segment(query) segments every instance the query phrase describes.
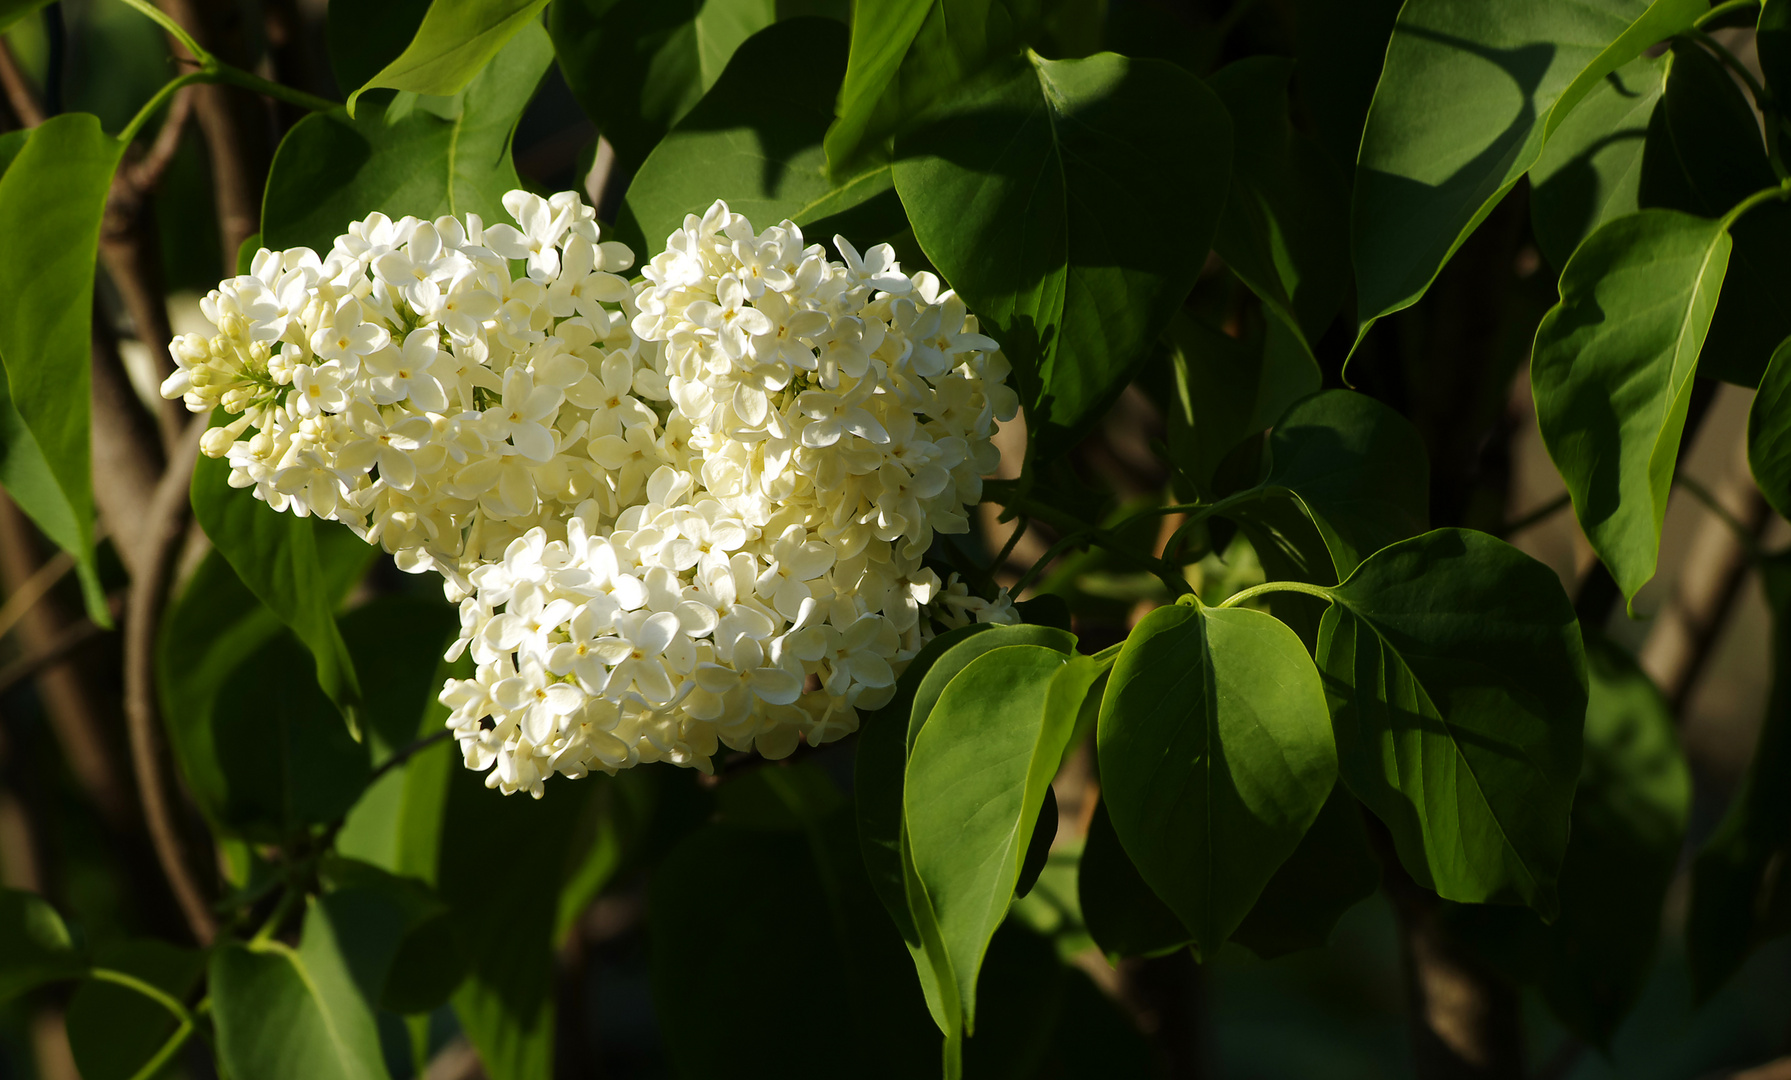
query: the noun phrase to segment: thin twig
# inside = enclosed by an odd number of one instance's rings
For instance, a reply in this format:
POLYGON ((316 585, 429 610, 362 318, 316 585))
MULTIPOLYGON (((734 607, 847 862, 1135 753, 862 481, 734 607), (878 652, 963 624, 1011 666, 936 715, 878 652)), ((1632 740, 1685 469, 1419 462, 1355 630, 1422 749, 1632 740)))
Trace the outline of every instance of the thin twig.
POLYGON ((154 189, 168 166, 178 152, 186 124, 192 113, 193 87, 185 86, 178 90, 170 103, 169 110, 150 148, 141 159, 126 166, 121 172, 127 176, 132 187, 141 193, 154 189))
POLYGON ((8 634, 25 614, 75 566, 75 560, 65 551, 59 551, 56 555, 43 563, 16 589, 8 596, 4 604, 0 606, 0 638, 8 634))
POLYGON ((7 43, 0 38, 0 84, 15 115, 25 128, 35 127, 43 122, 45 115, 7 43))
POLYGON ((1502 526, 1495 535, 1503 539, 1507 539, 1544 521, 1571 505, 1571 493, 1563 491, 1560 495, 1539 507, 1502 526))
POLYGON ((82 645, 107 632, 89 619, 82 619, 63 630, 58 636, 31 652, 17 658, 0 667, 0 696, 22 681, 35 676, 45 668, 59 661, 82 645))
POLYGON ((161 866, 196 940, 208 946, 218 930, 215 919, 190 865, 170 805, 160 762, 160 722, 155 685, 156 640, 190 514, 189 487, 198 452, 198 440, 210 418, 197 416, 189 425, 156 490, 143 530, 143 574, 133 582, 125 623, 125 702, 133 760, 147 825, 161 866))

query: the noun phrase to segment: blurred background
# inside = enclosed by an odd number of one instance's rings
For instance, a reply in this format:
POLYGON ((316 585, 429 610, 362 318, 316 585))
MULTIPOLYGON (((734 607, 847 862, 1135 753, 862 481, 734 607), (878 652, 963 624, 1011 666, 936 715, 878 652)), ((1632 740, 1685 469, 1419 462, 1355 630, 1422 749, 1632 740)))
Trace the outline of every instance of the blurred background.
MULTIPOLYGON (((1567 1037, 1532 993, 1524 1001, 1524 1028, 1538 1078, 1791 1078, 1791 1066, 1761 1066, 1791 1052, 1791 941, 1765 946, 1711 1002, 1694 1010, 1681 942, 1689 858, 1716 825, 1744 771, 1769 700, 1771 623, 1750 553, 1791 543, 1791 527, 1771 516, 1751 483, 1743 452, 1750 391, 1712 383, 1699 389, 1702 416, 1667 517, 1659 577, 1644 590, 1631 619, 1598 578, 1535 428, 1526 358, 1535 324, 1555 297, 1555 275, 1530 236, 1527 180, 1481 228, 1420 305, 1382 321, 1350 372, 1359 387, 1400 408, 1424 432, 1432 457, 1434 524, 1466 524, 1500 534, 1554 568, 1582 611, 1606 611, 1610 636, 1631 648, 1677 708, 1696 795, 1682 870, 1669 896, 1654 975, 1607 1057, 1567 1037)), ((1191 1076, 1373 1078, 1410 1076, 1398 933, 1389 900, 1379 893, 1346 915, 1327 949, 1261 962, 1236 945, 1200 970, 1184 957, 1109 966, 1079 927, 1073 869, 1094 800, 1085 760, 1057 780, 1062 826, 1040 888, 1016 907, 1017 931, 1044 936, 1191 1076)), ((127 787, 118 685, 88 685, 93 723, 78 731, 54 719, 55 671, 117 672, 115 636, 87 629, 59 669, 21 670, 19 660, 83 623, 71 580, 22 575, 12 554, 39 542, 13 507, 0 512, 0 559, 8 599, 0 608, 0 881, 43 892, 92 939, 127 933, 182 938, 181 923, 159 887, 127 787)), ((28 110, 92 112, 117 131, 172 73, 167 44, 154 24, 112 0, 62 0, 5 33, 0 131, 28 123, 28 110)), ((559 1076, 629 1078, 669 1074, 649 987, 645 868, 623 873, 582 916, 561 961, 559 1076)), ((1106 15, 1110 45, 1131 55, 1167 55, 1208 73, 1233 56, 1368 48, 1398 7, 1387 0, 1191 0, 1179 3, 1112 0, 1106 15), (1369 28, 1339 34, 1339 20, 1369 28)), ((144 203, 138 238, 159 271, 175 333, 198 324, 197 299, 231 269, 203 139, 189 122, 144 203)), ((516 166, 540 192, 580 188, 608 220, 625 186, 556 70, 545 81, 514 137, 516 166)), ((207 0, 228 18, 238 51, 264 76, 339 100, 328 57, 329 9, 350 0, 207 0)), ((1165 438, 1165 387, 1138 383, 1071 458, 1079 479, 1117 504, 1160 492, 1168 480, 1150 447, 1165 438)), ((1069 598, 1086 648, 1108 645, 1163 597, 1157 582, 1082 556, 1058 561, 1034 586, 1069 598)), ((38 1013, 18 1003, 0 1012, 0 1080, 74 1076, 38 1013)), ((115 348, 145 401, 155 402, 150 351, 163 348, 101 274, 98 348, 115 348)), ((1220 264, 1212 260, 1188 308, 1210 327, 1237 340, 1261 332, 1261 314, 1220 264)), ((446 1011, 437 1018, 430 1080, 480 1075, 446 1011)), ((1201 564, 1202 590, 1226 593, 1261 579, 1246 545, 1201 564)), ((283 129, 297 119, 283 107, 253 100, 266 141, 246 154, 263 169, 283 129)), ((1001 573, 1010 584, 1047 549, 1051 534, 1038 530, 1017 540, 1001 573)), ((986 505, 971 544, 985 561, 1008 542, 1011 528, 986 505)), ((1340 319, 1318 349, 1333 386, 1354 328, 1340 319)), ((850 784, 851 739, 811 759, 843 784, 850 784)), ((370 592, 434 587, 386 568, 371 577, 370 592)), ((1003 432, 1004 472, 1018 474, 1019 423, 1003 432)), ((1746 30, 1718 32, 1744 58, 1752 45, 1746 30)), ((426 0, 357 0, 420 11, 426 0)), ((801 926, 791 925, 784 948, 805 948, 801 926)), ((680 774, 656 781, 682 791, 696 778, 680 774)), ((1371 78, 1360 101, 1325 105, 1365 110, 1371 78)), ((176 1062, 170 1075, 205 1066, 176 1062)))

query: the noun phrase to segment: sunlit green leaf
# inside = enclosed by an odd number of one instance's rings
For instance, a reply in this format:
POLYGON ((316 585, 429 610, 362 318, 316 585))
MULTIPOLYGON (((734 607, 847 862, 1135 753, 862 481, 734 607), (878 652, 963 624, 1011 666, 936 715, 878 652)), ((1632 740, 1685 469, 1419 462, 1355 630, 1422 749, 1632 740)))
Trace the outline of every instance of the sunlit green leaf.
POLYGON ((905 772, 904 819, 913 868, 930 901, 957 985, 967 1030, 975 1030, 977 976, 988 944, 1009 907, 1049 780, 1055 772, 1074 720, 1074 710, 1046 708, 1054 677, 1067 660, 1063 653, 1036 645, 1018 645, 991 650, 967 664, 940 694, 912 747, 905 772))
POLYGON ((1490 7, 1472 0, 1410 0, 1401 9, 1364 130, 1357 166, 1352 215, 1359 316, 1364 331, 1375 319, 1414 304, 1457 248, 1540 156, 1546 142, 1600 80, 1708 10, 1706 0, 1598 0, 1565 5, 1554 0, 1513 0, 1490 7))
POLYGON ((0 176, 0 236, 6 237, 7 258, 0 260, 0 295, 6 296, 10 315, 0 321, 0 356, 4 362, 11 406, 32 438, 29 443, 8 441, 6 479, 25 478, 20 504, 57 544, 77 559, 90 616, 101 625, 111 625, 93 561, 93 501, 90 472, 91 356, 94 275, 101 224, 111 180, 124 146, 102 131, 97 117, 82 112, 53 116, 35 128, 0 176), (45 479, 61 490, 58 498, 45 479), (48 477, 37 471, 40 461, 48 477))
POLYGON ((838 119, 826 136, 826 156, 836 170, 845 171, 866 139, 880 100, 897 74, 919 30, 934 6, 932 0, 890 0, 884 3, 854 5, 849 59, 837 106, 838 119))
POLYGON ((1305 648, 1289 628, 1266 614, 1244 609, 1202 609, 1178 605, 1152 611, 1133 629, 1113 669, 1102 703, 1098 736, 1102 793, 1117 837, 1147 883, 1181 919, 1198 954, 1211 957, 1247 914, 1263 888, 1317 816, 1336 778, 1336 759, 1318 675, 1305 648))
POLYGON ((1059 451, 1118 394, 1188 294, 1213 234, 1229 177, 1232 128, 1221 103, 1197 79, 1171 64, 1102 54, 1085 60, 1047 61, 1032 53, 949 95, 930 124, 896 141, 895 182, 921 248, 1009 357, 1035 448, 1059 451), (1174 243, 1139 241, 1158 234, 1167 207, 1177 214, 1174 243))
POLYGON ((411 42, 400 55, 348 96, 347 111, 354 116, 358 97, 371 89, 381 87, 434 96, 448 96, 460 93, 491 62, 511 39, 532 25, 539 27, 538 17, 548 0, 432 0, 411 42))
POLYGON ((1668 59, 1663 55, 1638 57, 1600 79, 1548 141, 1531 172, 1531 216, 1538 244, 1551 265, 1563 268, 1578 245, 1602 224, 1639 209, 1638 192, 1650 120, 1664 91, 1668 59))
POLYGON ((1547 314, 1537 332, 1531 372, 1538 423, 1550 455, 1572 494, 1576 515, 1590 543, 1629 599, 1654 575, 1660 534, 1697 364, 1727 268, 1731 242, 1721 222, 1663 210, 1647 210, 1606 223, 1580 246, 1561 275, 1561 301, 1547 314))
POLYGON ((447 99, 401 94, 388 103, 364 102, 353 120, 337 112, 313 113, 290 129, 274 155, 262 208, 263 241, 273 250, 303 245, 325 253, 347 224, 378 210, 395 219, 408 213, 424 219, 477 212, 487 223, 507 221, 501 195, 521 185, 510 156, 510 135, 553 56, 545 31, 530 23, 459 93, 447 99))
POLYGON ((1488 535, 1461 529, 1440 529, 1378 551, 1335 588, 1320 630, 1317 653, 1334 721, 1340 774, 1352 793, 1386 823, 1406 872, 1445 898, 1469 902, 1525 903, 1552 919, 1557 911, 1556 883, 1567 843, 1568 813, 1580 767, 1581 733, 1587 694, 1586 664, 1575 614, 1552 569, 1488 535))
POLYGON ((227 941, 211 954, 210 988, 219 1064, 233 1076, 285 1080, 388 1080, 372 1009, 357 986, 341 952, 333 925, 315 900, 306 913, 300 945, 296 949, 276 940, 245 944, 227 941))

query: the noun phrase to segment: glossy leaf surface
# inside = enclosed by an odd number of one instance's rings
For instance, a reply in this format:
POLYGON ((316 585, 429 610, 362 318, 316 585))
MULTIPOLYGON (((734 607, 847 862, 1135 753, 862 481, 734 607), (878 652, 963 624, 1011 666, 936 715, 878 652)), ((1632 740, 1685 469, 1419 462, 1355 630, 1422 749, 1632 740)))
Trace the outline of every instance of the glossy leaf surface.
POLYGON ((439 97, 459 94, 513 38, 536 21, 548 0, 432 0, 412 40, 402 53, 349 96, 346 109, 353 117, 360 94, 381 87, 439 97))
POLYGON ((219 1060, 231 1075, 276 1080, 384 1080, 388 1079, 372 1010, 355 983, 329 920, 314 901, 305 917, 300 946, 295 948, 275 940, 256 944, 224 943, 211 955, 210 978, 219 1060))
POLYGON ((21 505, 57 544, 77 559, 89 610, 98 623, 110 625, 93 562, 93 506, 90 445, 91 345, 95 264, 107 193, 123 147, 100 129, 98 118, 81 112, 54 116, 37 126, 0 175, 0 236, 6 236, 8 256, 0 266, 0 295, 6 296, 11 314, 0 320, 0 358, 4 363, 10 403, 32 440, 26 445, 8 443, 6 479, 22 473, 30 479, 20 491, 21 505), (40 459, 57 491, 36 471, 40 459))
POLYGON ((1387 824, 1406 872, 1445 898, 1469 902, 1525 903, 1551 919, 1558 909, 1556 884, 1567 843, 1569 810, 1580 769, 1580 746, 1587 691, 1586 664, 1575 614, 1551 569, 1487 534, 1442 528, 1376 552, 1330 593, 1334 601, 1321 622, 1317 653, 1333 715, 1340 773, 1351 792, 1387 824))
POLYGON ((1199 609, 1179 605, 1157 609, 1138 623, 1115 662, 1101 708, 1098 736, 1102 791, 1117 837, 1147 883, 1182 920, 1198 955, 1211 957, 1248 913, 1262 889, 1316 817, 1336 777, 1336 759, 1317 671, 1295 633, 1266 614, 1243 609, 1199 609))
POLYGON ((1067 661, 1062 653, 1034 644, 995 649, 970 662, 943 690, 913 745, 905 772, 904 819, 913 868, 930 901, 959 991, 968 1029, 974 1030, 977 976, 985 952, 1010 903, 1050 778, 1055 772, 1075 717, 1073 711, 1046 709, 1053 678, 1067 661))
POLYGON ((1191 288, 1214 230, 1229 175, 1232 127, 1221 103, 1198 80, 1168 63, 1103 54, 1080 61, 1018 60, 949 96, 928 126, 896 141, 895 182, 921 248, 1008 355, 1036 446, 1064 446, 1118 394, 1191 288), (1123 238, 1151 235, 1172 211, 1178 222, 1175 244, 1137 244, 1123 238))
POLYGON ((1469 0, 1413 0, 1402 7, 1366 123, 1357 164, 1352 216, 1359 317, 1362 325, 1416 302, 1454 251, 1539 157, 1549 139, 1598 81, 1708 10, 1704 0, 1598 0, 1568 5, 1548 0, 1516 0, 1491 7, 1469 0))
POLYGON ((1731 241, 1720 222, 1671 211, 1649 210, 1608 222, 1581 245, 1561 275, 1561 301, 1547 314, 1537 332, 1531 373, 1538 423, 1550 455, 1572 494, 1576 515, 1590 543, 1629 599, 1654 575, 1661 529, 1698 360, 1727 270, 1731 241))

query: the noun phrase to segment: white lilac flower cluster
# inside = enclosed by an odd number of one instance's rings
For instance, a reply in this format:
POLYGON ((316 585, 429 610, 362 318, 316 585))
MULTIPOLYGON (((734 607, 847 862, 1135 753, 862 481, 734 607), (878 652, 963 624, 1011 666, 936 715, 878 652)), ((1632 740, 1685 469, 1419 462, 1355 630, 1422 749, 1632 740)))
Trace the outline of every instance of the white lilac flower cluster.
POLYGON ((325 257, 305 248, 257 253, 250 273, 222 283, 201 304, 217 335, 186 334, 170 346, 178 369, 162 389, 198 413, 219 406, 234 419, 205 433, 203 452, 229 458, 232 481, 278 509, 340 521, 412 572, 439 570, 462 619, 450 660, 470 651, 475 677, 449 681, 441 694, 468 767, 489 771, 487 786, 542 795, 544 779, 661 760, 708 770, 719 745, 774 757, 854 731, 859 711, 887 702, 900 669, 940 627, 1016 618, 1005 595, 988 602, 921 564, 935 533, 961 532, 997 457, 989 435, 1017 409, 1005 359, 958 298, 928 273, 903 274, 886 244, 862 255, 837 236, 838 262, 787 221, 759 233, 721 202, 687 221, 631 285, 629 248, 600 238, 593 212, 571 192, 545 199, 517 190, 503 198, 517 225, 373 216, 352 225, 325 257))

